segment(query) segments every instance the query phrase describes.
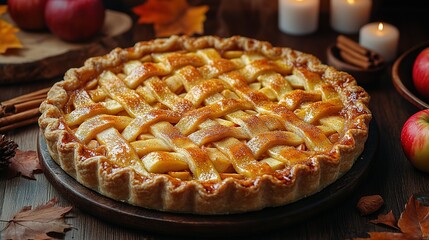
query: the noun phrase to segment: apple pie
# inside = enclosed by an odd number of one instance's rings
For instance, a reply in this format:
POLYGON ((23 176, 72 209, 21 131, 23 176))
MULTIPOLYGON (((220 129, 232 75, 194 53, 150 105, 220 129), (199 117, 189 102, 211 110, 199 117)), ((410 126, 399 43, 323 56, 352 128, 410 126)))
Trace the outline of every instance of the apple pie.
POLYGON ((335 181, 348 171, 363 151, 372 116, 368 107, 370 95, 348 74, 321 63, 315 56, 285 47, 274 47, 270 43, 240 36, 225 38, 210 36, 193 37, 172 36, 137 43, 132 47, 112 50, 109 54, 88 59, 82 67, 68 70, 61 81, 54 84, 40 108, 39 125, 52 159, 68 174, 81 184, 109 198, 136 206, 163 211, 211 215, 241 213, 289 204, 316 193, 335 181))

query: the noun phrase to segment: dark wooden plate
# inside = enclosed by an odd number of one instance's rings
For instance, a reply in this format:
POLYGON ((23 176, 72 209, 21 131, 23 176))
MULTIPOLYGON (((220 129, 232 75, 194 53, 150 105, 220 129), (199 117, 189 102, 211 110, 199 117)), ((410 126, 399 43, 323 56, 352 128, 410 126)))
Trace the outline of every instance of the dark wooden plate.
POLYGON ((413 83, 412 76, 412 68, 415 60, 417 56, 424 48, 429 47, 429 42, 425 42, 410 49, 403 53, 395 62, 392 68, 392 78, 393 84, 398 92, 407 100, 414 105, 421 109, 425 109, 429 108, 429 101, 425 100, 416 90, 413 83))
POLYGON ((53 186, 75 206, 101 220, 132 229, 171 235, 214 236, 218 235, 227 236, 250 234, 270 230, 302 221, 327 209, 342 200, 353 191, 364 178, 378 146, 378 129, 374 118, 370 125, 369 136, 364 151, 349 172, 332 184, 321 191, 313 195, 286 206, 270 208, 249 213, 214 216, 182 214, 163 212, 137 207, 105 197, 85 187, 64 172, 53 160, 50 156, 43 136, 39 132, 38 143, 38 153, 45 175, 53 186))

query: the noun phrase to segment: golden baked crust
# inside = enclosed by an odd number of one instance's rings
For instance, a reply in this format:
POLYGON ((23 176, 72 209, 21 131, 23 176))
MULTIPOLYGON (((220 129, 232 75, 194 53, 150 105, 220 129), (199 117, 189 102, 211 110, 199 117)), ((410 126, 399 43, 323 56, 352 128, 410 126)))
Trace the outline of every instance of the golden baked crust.
POLYGON ((287 48, 272 47, 269 43, 239 36, 224 38, 209 36, 197 37, 173 36, 169 38, 137 43, 130 49, 116 49, 107 55, 88 59, 82 67, 68 70, 63 80, 54 84, 40 108, 39 126, 46 140, 49 152, 62 169, 82 184, 108 197, 134 205, 164 211, 200 214, 226 214, 252 211, 287 204, 318 192, 348 171, 362 152, 367 138, 371 113, 368 107, 370 97, 364 89, 357 85, 354 77, 323 64, 314 56, 287 48))

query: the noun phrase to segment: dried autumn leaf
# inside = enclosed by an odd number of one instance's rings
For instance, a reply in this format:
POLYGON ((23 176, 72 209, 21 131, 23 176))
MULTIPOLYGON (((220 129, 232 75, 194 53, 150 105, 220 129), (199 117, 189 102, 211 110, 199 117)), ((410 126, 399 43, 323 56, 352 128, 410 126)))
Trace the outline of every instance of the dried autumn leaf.
POLYGON ((19 30, 20 29, 16 28, 12 25, 1 19, 0 20, 0 54, 1 54, 5 53, 8 49, 15 48, 22 48, 23 46, 16 34, 19 30))
POLYGON ((395 229, 399 229, 397 226, 396 219, 392 211, 388 212, 390 213, 384 214, 379 214, 377 218, 378 219, 370 220, 371 223, 378 224, 382 224, 391 227, 395 229))
POLYGON ((139 16, 138 22, 142 24, 153 23, 155 32, 157 37, 164 37, 179 34, 192 35, 195 33, 201 34, 204 30, 204 22, 206 19, 205 14, 208 10, 208 6, 190 7, 186 1, 187 0, 148 0, 147 2, 133 8, 133 12, 139 16))
POLYGON ((412 240, 429 239, 429 207, 424 205, 422 202, 417 199, 412 195, 409 199, 406 205, 404 210, 401 214, 397 224, 394 223, 393 215, 389 213, 384 216, 380 217, 376 220, 372 220, 371 222, 378 223, 382 223, 389 226, 396 225, 399 227, 400 233, 388 232, 369 232, 370 238, 354 238, 354 240, 369 239, 376 240, 393 239, 393 240, 397 239, 412 240))
POLYGON ((203 24, 206 18, 204 14, 208 11, 208 6, 202 6, 200 7, 196 7, 188 9, 181 17, 178 21, 172 22, 174 23, 161 25, 162 24, 155 24, 155 30, 158 37, 164 37, 172 35, 183 34, 188 35, 192 35, 195 33, 202 34, 204 30, 203 24))
MULTIPOLYGON (((0 20, 0 54, 6 53, 7 49, 14 48, 21 48, 23 47, 19 39, 16 35, 16 33, 20 30, 9 23, 1 19, 0 20)), ((6 12, 7 10, 7 5, 0 5, 0 16, 6 12)))
POLYGON ((6 12, 7 10, 7 5, 0 5, 0 16, 6 12))
POLYGON ((5 229, 2 230, 2 239, 52 239, 46 234, 50 232, 64 233, 66 229, 71 229, 71 225, 65 223, 64 219, 64 215, 70 211, 73 207, 61 207, 55 206, 57 200, 54 198, 49 201, 45 204, 39 206, 33 209, 29 206, 24 207, 21 211, 14 215, 12 220, 9 221, 5 229))
POLYGON ((137 6, 133 8, 133 12, 139 16, 138 23, 144 24, 149 23, 168 24, 174 21, 182 14, 186 11, 189 6, 186 0, 149 0, 145 3, 137 6))
POLYGON ((429 207, 425 206, 419 201, 416 200, 413 194, 409 199, 409 200, 405 206, 405 210, 402 213, 398 221, 398 225, 401 230, 401 232, 418 237, 422 237, 427 238, 429 235, 429 219, 428 215, 429 211, 429 207))
POLYGON ((42 168, 41 168, 37 153, 35 153, 37 152, 32 150, 24 151, 17 149, 15 155, 10 161, 9 171, 8 176, 12 177, 16 176, 19 172, 23 176, 31 179, 35 179, 34 174, 36 172, 41 172, 42 168))

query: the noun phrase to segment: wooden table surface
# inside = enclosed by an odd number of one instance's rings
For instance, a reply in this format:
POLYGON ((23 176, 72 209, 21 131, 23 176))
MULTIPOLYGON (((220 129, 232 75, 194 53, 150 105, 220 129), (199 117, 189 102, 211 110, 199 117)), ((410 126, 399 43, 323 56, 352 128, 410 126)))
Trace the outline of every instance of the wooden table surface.
MULTIPOLYGON (((369 220, 377 216, 362 217, 356 209, 356 204, 359 198, 365 195, 379 194, 384 198, 385 204, 379 213, 386 213, 392 209, 397 219, 410 196, 415 193, 429 190, 429 175, 416 170, 407 161, 400 144, 400 133, 403 123, 419 109, 407 101, 397 92, 391 83, 391 62, 385 72, 379 76, 378 82, 367 89, 371 97, 371 109, 379 131, 379 146, 368 173, 356 190, 335 206, 323 211, 311 218, 293 225, 245 237, 252 239, 347 239, 355 237, 365 237, 367 231, 384 231, 388 229, 369 223, 369 220)), ((281 33, 277 25, 277 1, 230 1, 206 1, 211 5, 205 24, 205 34, 214 34, 224 37, 238 34, 268 41, 277 46, 286 46, 315 55, 326 62, 326 48, 334 42, 339 33, 332 30, 329 25, 329 11, 326 3, 322 4, 319 28, 314 34, 302 36, 292 36, 281 33)), ((428 11, 412 1, 405 6, 401 6, 398 1, 374 1, 374 7, 370 21, 386 21, 398 27, 401 35, 398 50, 398 55, 414 46, 429 40, 429 22, 427 18, 428 11)), ((66 206, 73 205, 51 185, 43 174, 36 174, 36 180, 30 180, 20 177, 7 180, 0 177, 0 220, 8 220, 24 206, 31 205, 36 206, 42 204, 55 197, 59 200, 58 205, 66 206)), ((72 217, 65 220, 74 227, 65 234, 64 239, 177 239, 178 237, 128 229, 124 227, 110 224, 87 213, 80 210, 78 206, 73 206, 72 217)), ((4 85, 0 86, 0 102, 7 99, 48 86, 60 79, 46 79, 32 83, 4 85)), ((33 125, 7 132, 8 138, 13 139, 22 150, 37 150, 38 125, 33 125)), ((134 42, 154 38, 153 29, 149 26, 136 25, 128 39, 129 47, 134 42)), ((348 35, 356 40, 358 35, 348 35)), ((4 227, 5 223, 0 222, 0 229, 4 227)), ((118 6, 127 10, 127 6, 118 6)), ((199 3, 203 1, 193 1, 199 3)))

